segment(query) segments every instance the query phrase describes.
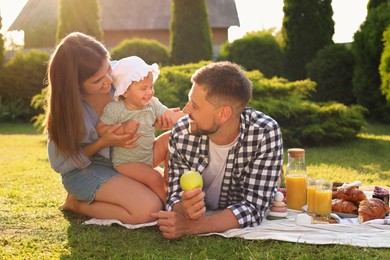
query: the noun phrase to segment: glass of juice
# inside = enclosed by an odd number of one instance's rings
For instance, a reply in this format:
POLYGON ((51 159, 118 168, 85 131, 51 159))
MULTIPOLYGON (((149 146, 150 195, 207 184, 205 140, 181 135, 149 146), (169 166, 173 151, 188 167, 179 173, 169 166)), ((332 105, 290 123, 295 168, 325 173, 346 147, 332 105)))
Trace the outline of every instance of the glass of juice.
POLYGON ((330 215, 332 207, 332 181, 328 180, 317 180, 316 182, 315 197, 315 211, 317 218, 317 219, 322 220, 328 221, 330 219, 330 215))
POLYGON ((316 179, 314 178, 307 178, 307 214, 313 216, 315 216, 316 213, 315 212, 316 210, 315 205, 315 201, 316 183, 316 179))

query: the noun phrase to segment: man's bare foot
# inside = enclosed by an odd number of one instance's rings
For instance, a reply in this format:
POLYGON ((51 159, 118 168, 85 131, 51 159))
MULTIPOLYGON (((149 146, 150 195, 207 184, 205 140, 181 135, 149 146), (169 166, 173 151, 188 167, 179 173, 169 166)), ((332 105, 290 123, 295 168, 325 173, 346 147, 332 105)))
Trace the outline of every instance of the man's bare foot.
POLYGON ((64 203, 61 204, 58 208, 59 210, 64 211, 74 212, 76 207, 76 206, 79 202, 75 196, 70 194, 68 194, 66 198, 64 203))

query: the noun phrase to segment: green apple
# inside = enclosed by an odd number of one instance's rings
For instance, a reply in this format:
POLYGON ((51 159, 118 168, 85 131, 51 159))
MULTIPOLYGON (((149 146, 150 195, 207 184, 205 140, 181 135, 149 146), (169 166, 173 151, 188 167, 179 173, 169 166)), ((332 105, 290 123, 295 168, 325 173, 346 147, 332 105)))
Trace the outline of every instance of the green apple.
POLYGON ((186 191, 192 190, 199 187, 200 188, 204 187, 203 186, 203 181, 202 177, 199 172, 195 171, 187 171, 181 176, 180 180, 180 184, 183 190, 186 191))

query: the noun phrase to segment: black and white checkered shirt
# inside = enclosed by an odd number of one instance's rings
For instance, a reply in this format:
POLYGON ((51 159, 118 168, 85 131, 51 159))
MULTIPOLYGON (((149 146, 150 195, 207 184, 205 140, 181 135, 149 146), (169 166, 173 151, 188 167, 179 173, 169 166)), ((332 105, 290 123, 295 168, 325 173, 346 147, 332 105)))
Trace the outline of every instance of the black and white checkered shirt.
MULTIPOLYGON (((283 163, 283 146, 282 135, 278 123, 270 117, 251 108, 246 108, 241 115, 240 133, 236 146, 229 151, 225 172, 222 183, 219 202, 219 209, 229 208, 235 215, 241 227, 254 226, 260 224, 269 205, 277 189, 277 183, 283 163)), ((185 172, 191 170, 202 173, 208 165, 209 159, 209 143, 207 135, 197 136, 189 134, 189 124, 188 117, 184 117, 173 128, 169 143, 170 160, 169 165, 169 178, 167 210, 172 210, 174 204, 180 201, 182 192, 179 182, 181 175, 185 172)))

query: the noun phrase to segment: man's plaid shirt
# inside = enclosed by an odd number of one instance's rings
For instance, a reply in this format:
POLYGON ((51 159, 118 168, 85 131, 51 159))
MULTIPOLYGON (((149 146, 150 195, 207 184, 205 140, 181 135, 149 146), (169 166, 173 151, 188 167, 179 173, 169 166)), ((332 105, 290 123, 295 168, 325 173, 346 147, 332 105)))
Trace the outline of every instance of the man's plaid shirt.
MULTIPOLYGON (((241 115, 240 133, 237 144, 229 152, 221 189, 219 204, 220 209, 229 208, 235 215, 241 227, 254 226, 260 224, 264 217, 265 212, 269 206, 276 191, 277 183, 283 163, 283 146, 282 135, 278 123, 270 117, 251 108, 246 108, 241 115)), ((171 134, 169 144, 170 159, 169 164, 169 180, 167 210, 172 210, 174 204, 180 201, 182 192, 179 182, 181 175, 185 172, 191 170, 202 173, 208 165, 209 159, 209 141, 207 136, 197 136, 189 134, 189 124, 188 117, 184 117, 174 127, 171 134)))

